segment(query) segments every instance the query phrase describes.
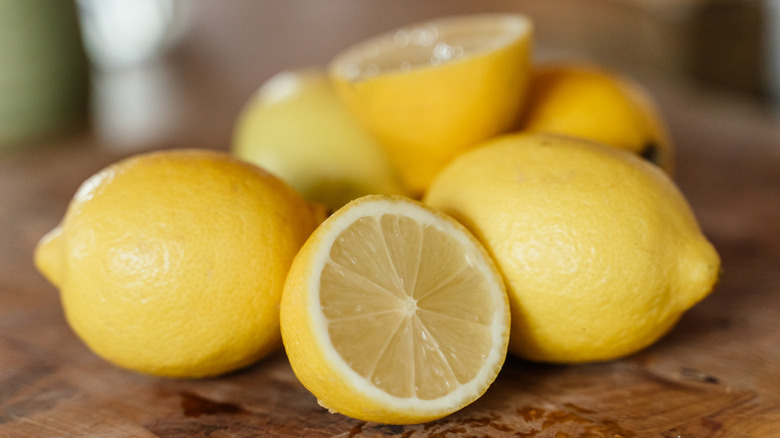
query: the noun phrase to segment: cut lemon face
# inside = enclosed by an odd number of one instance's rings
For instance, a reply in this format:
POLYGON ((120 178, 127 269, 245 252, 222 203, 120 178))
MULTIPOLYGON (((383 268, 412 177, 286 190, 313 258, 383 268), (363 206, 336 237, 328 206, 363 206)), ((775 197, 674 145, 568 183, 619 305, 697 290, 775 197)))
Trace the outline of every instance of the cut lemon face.
POLYGON ((511 14, 484 14, 449 17, 400 28, 357 44, 336 55, 329 66, 329 73, 339 96, 374 136, 382 143, 411 192, 421 193, 440 169, 459 153, 478 142, 513 128, 523 107, 531 69, 532 23, 526 16, 511 14))
POLYGON ((372 195, 351 202, 328 218, 314 233, 296 257, 287 279, 281 305, 282 336, 287 354, 294 372, 303 385, 316 396, 323 407, 357 419, 393 424, 421 423, 448 415, 471 403, 482 395, 496 377, 506 357, 510 318, 508 301, 500 275, 486 252, 469 232, 453 219, 408 198, 372 195))

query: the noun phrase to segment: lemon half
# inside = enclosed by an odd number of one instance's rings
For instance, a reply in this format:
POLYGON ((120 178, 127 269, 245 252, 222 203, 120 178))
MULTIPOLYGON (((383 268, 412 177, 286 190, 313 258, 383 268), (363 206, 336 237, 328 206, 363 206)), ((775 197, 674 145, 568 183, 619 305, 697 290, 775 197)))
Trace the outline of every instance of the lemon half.
POLYGON ((473 236, 454 220, 419 203, 403 197, 368 196, 352 202, 327 219, 314 233, 295 258, 285 286, 281 307, 282 336, 287 354, 296 376, 318 399, 322 406, 357 419, 395 424, 420 423, 445 416, 469 404, 482 395, 497 375, 506 357, 510 317, 507 297, 501 278, 487 254, 473 236))
POLYGON ((440 169, 455 156, 475 143, 510 129, 516 124, 523 106, 529 77, 533 26, 528 17, 511 14, 487 14, 449 17, 403 27, 354 45, 335 56, 328 69, 339 96, 384 146, 408 188, 415 193, 421 193, 440 169))

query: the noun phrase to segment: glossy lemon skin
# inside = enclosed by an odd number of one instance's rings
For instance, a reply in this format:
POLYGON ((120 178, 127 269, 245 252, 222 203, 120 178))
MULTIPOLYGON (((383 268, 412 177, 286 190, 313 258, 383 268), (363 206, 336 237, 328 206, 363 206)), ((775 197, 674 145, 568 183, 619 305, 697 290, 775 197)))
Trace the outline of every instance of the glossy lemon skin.
POLYGON ((231 150, 234 155, 268 170, 286 182, 308 201, 322 204, 334 211, 353 199, 370 194, 406 194, 383 148, 350 113, 337 96, 329 80, 321 68, 282 71, 266 81, 245 105, 236 121, 231 150))
POLYGON ((628 151, 572 138, 537 134, 516 134, 495 139, 457 158, 436 178, 423 201, 461 221, 482 241, 498 265, 506 281, 512 308, 510 352, 538 362, 575 363, 609 360, 629 355, 651 345, 670 329, 685 311, 704 298, 715 287, 721 265, 717 252, 703 234, 686 200, 665 172, 628 151))
POLYGON ((144 373, 170 377, 202 377, 222 374, 249 365, 281 346, 278 311, 284 280, 292 258, 316 225, 317 218, 304 200, 275 176, 223 153, 201 150, 171 150, 138 155, 109 166, 84 182, 70 203, 63 221, 40 241, 35 252, 36 267, 58 288, 67 321, 76 333, 96 354, 119 366, 144 373))

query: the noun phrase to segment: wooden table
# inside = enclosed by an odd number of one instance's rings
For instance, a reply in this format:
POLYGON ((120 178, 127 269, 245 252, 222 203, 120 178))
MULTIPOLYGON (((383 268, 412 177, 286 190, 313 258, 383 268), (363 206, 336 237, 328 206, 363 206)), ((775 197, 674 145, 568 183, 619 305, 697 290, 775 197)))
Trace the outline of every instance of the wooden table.
MULTIPOLYGON (((748 99, 698 90, 652 72, 642 77, 659 100, 678 148, 676 179, 723 259, 723 277, 714 293, 688 313, 668 336, 639 354, 613 362, 579 366, 548 366, 509 358, 497 381, 478 402, 447 418, 427 424, 401 427, 367 423, 327 413, 296 380, 282 351, 243 371, 208 380, 166 380, 122 371, 96 357, 75 337, 63 317, 57 293, 32 267, 32 249, 37 240, 59 221, 71 196, 82 181, 107 164, 141 150, 179 147, 228 148, 235 115, 256 86, 273 73, 287 67, 325 62, 337 49, 357 38, 422 17, 480 10, 527 10, 512 2, 424 2, 376 2, 323 0, 307 2, 197 2, 189 32, 163 65, 104 77, 95 127, 39 141, 30 147, 0 154, 0 437, 39 437, 104 436, 116 437, 241 436, 396 436, 651 437, 780 437, 780 165, 780 126, 778 118, 748 99), (109 128, 127 102, 111 95, 136 83, 141 76, 160 86, 146 96, 160 115, 134 136, 113 134, 109 128)), ((553 46, 561 37, 551 29, 558 17, 549 3, 529 1, 524 7, 542 23, 540 47, 565 53, 573 47, 553 46)), ((597 30, 626 11, 602 2, 603 16, 589 16, 586 24, 597 30)))

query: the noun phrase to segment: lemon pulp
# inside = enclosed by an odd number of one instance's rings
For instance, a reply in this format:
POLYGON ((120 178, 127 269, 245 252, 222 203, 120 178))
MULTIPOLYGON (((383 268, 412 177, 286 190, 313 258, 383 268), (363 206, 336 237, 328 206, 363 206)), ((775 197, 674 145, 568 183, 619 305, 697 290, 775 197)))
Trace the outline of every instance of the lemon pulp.
POLYGON ((495 311, 492 300, 472 291, 488 290, 484 276, 458 248, 460 244, 442 231, 401 216, 385 215, 379 218, 361 218, 340 235, 323 270, 320 286, 320 299, 324 315, 328 322, 328 333, 334 347, 353 370, 393 396, 432 399, 448 393, 453 387, 471 380, 484 363, 492 344, 490 322, 495 311), (459 339, 459 333, 468 333, 468 339, 459 339), (434 261, 448 267, 428 266, 434 261))
POLYGON ((499 16, 486 14, 467 20, 452 17, 401 28, 389 35, 367 41, 342 55, 343 73, 346 78, 353 81, 359 81, 376 76, 381 73, 408 72, 413 68, 419 68, 435 66, 469 56, 476 56, 508 45, 517 39, 517 35, 527 32, 528 24, 512 15, 499 16))
POLYGON ((480 397, 496 377, 506 356, 510 323, 508 298, 499 273, 484 248, 461 224, 421 203, 398 196, 371 195, 353 201, 329 217, 312 235, 295 258, 286 282, 281 305, 282 337, 291 366, 301 383, 329 410, 362 420, 394 424, 420 423, 449 415, 480 397))

